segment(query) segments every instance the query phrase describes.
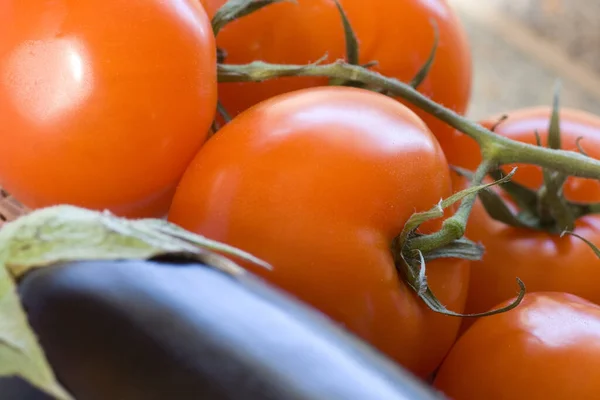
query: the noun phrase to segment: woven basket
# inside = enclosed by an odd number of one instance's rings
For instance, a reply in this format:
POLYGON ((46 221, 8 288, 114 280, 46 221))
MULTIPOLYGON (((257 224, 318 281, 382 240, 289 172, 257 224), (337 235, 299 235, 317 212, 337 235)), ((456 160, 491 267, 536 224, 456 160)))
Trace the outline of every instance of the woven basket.
POLYGON ((5 223, 11 221, 28 212, 28 209, 25 207, 7 192, 4 189, 0 188, 0 227, 5 223))

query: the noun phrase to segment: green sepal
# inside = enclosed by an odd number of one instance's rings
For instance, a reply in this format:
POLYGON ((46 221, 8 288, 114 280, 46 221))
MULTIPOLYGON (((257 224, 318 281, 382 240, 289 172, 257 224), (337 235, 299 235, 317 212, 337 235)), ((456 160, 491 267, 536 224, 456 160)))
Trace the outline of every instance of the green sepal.
POLYGON ((419 87, 427 77, 434 63, 438 48, 439 42, 439 29, 436 21, 432 19, 431 20, 432 27, 434 31, 434 42, 427 60, 426 61, 414 77, 410 82, 409 85, 415 89, 419 87))

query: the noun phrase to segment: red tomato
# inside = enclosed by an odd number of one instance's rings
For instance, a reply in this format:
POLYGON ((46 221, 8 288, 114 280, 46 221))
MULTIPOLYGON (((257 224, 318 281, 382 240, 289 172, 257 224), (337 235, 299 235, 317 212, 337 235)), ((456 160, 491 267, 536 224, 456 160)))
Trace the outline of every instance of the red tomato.
POLYGON ((453 400, 502 400, 525 399, 561 400, 572 399, 597 399, 600 386, 600 307, 573 295, 562 293, 540 292, 527 294, 520 306, 506 313, 481 318, 458 340, 439 370, 434 385, 453 400))
MULTIPOLYGON (((460 320, 431 312, 398 276, 389 246, 412 213, 429 209, 451 192, 449 169, 440 146, 421 120, 405 106, 385 96, 361 89, 325 87, 298 91, 268 100, 239 115, 202 148, 186 172, 177 190, 169 216, 170 220, 188 229, 248 251, 274 265, 273 271, 250 268, 273 283, 311 304, 416 373, 425 376, 435 369, 455 339, 460 320)), ((447 307, 458 312, 462 310, 468 284, 468 262, 454 259, 431 262, 428 268, 430 285, 447 307)), ((440 227, 438 221, 428 228, 440 227)))
MULTIPOLYGON (((373 69, 386 75, 407 82, 411 81, 427 60, 434 43, 434 30, 430 21, 434 20, 439 28, 440 40, 436 58, 428 77, 422 84, 419 90, 436 101, 460 113, 465 113, 470 98, 471 78, 471 55, 462 25, 445 0, 340 0, 355 31, 360 44, 360 63, 366 63, 376 60, 379 64, 373 69)), ((301 0, 296 3, 284 2, 268 6, 262 10, 228 25, 222 30, 217 39, 217 45, 227 52, 226 62, 236 64, 260 60, 277 63, 302 64, 313 62, 328 54, 329 62, 345 57, 345 43, 342 22, 333 0, 301 0)), ((258 83, 228 83, 219 85, 219 97, 228 111, 234 115, 261 101, 276 95, 298 89, 327 84, 327 80, 320 78, 290 78, 258 83)), ((427 124, 444 148, 451 145, 454 134, 453 130, 435 118, 415 108, 416 112, 427 124)), ((211 17, 227 0, 201 0, 211 17)))
POLYGON ((194 0, 111 0, 61 1, 8 0, 0 2, 0 163, 0 184, 26 205, 34 208, 61 203, 66 203, 97 209, 109 209, 124 216, 158 216, 166 214, 177 182, 190 160, 205 140, 216 106, 216 48, 209 21, 202 7, 194 0))
MULTIPOLYGON (((600 304, 600 261, 587 244, 572 236, 561 237, 556 234, 508 226, 489 217, 481 204, 477 201, 467 227, 466 236, 472 240, 481 242, 486 248, 483 260, 473 264, 467 312, 481 312, 515 295, 515 277, 519 277, 525 284, 528 291, 555 291, 571 293, 600 304)), ((577 151, 576 140, 581 137, 581 145, 592 158, 600 159, 600 118, 580 111, 565 109, 560 112, 562 149, 577 151)), ((515 140, 531 144, 536 144, 535 133, 536 129, 546 145, 551 108, 541 107, 508 112, 509 118, 495 129, 497 133, 515 140)), ((569 178, 564 188, 565 196, 572 201, 591 202, 600 202, 600 182, 591 179, 569 178)), ((600 217, 596 214, 578 219, 574 232, 600 246, 600 217)), ((539 167, 528 165, 520 165, 513 180, 536 190, 542 183, 542 173, 539 167)), ((461 159, 461 165, 472 169, 476 168, 480 158, 474 142, 465 137, 463 146, 456 149, 455 157, 461 159)), ((481 123, 488 128, 498 121, 498 117, 493 117, 481 123)), ((509 170, 514 166, 509 166, 504 169, 509 170)), ((467 325, 472 321, 464 320, 467 325)))

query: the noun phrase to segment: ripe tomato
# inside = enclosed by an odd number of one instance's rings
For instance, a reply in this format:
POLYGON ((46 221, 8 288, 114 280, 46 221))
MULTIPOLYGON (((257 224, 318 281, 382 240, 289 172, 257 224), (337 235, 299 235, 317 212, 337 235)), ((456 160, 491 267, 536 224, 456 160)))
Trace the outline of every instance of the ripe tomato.
POLYGON ((539 292, 528 294, 517 308, 505 313, 481 318, 460 338, 443 363, 433 384, 453 400, 488 400, 537 399, 553 400, 576 399, 597 399, 600 383, 600 306, 566 293, 539 292))
POLYGON ((194 0, 94 0, 66 2, 23 0, 0 1, 0 184, 26 205, 33 208, 62 203, 66 203, 97 209, 109 209, 124 216, 157 216, 166 214, 177 182, 190 160, 204 141, 213 117, 216 103, 216 48, 209 21, 202 7, 194 0))
MULTIPOLYGON (((244 112, 227 125, 200 150, 179 184, 169 215, 170 220, 188 229, 248 251, 273 265, 272 272, 249 267, 253 271, 319 309, 417 374, 426 375, 435 369, 455 339, 460 319, 431 312, 399 278, 390 249, 393 238, 400 233, 406 221, 415 211, 429 209, 451 191, 449 169, 440 146, 421 120, 405 106, 385 96, 361 89, 323 87, 303 90, 272 98, 244 112)), ((429 263, 429 284, 447 308, 461 312, 468 285, 468 261, 446 259, 429 263)), ((438 220, 428 228, 440 227, 438 220)))
MULTIPOLYGON (((494 220, 485 211, 481 203, 476 202, 467 227, 466 236, 472 240, 481 242, 486 248, 483 260, 472 264, 471 280, 467 312, 481 312, 515 295, 515 277, 519 277, 530 291, 557 291, 571 293, 600 304, 600 261, 587 244, 572 236, 561 236, 541 231, 512 227, 494 220)), ((562 149, 578 151, 576 141, 581 137, 581 145, 592 158, 600 158, 600 118, 577 110, 564 109, 560 112, 562 149)), ((535 131, 539 133, 545 145, 547 140, 551 109, 547 107, 539 107, 506 113, 510 117, 498 126, 497 133, 515 140, 531 144, 536 144, 535 131)), ((565 196, 572 201, 591 202, 600 202, 600 183, 595 180, 569 177, 564 188, 565 196)), ((588 215, 578 220, 574 232, 600 246, 600 215, 588 215)), ((528 165, 520 165, 513 180, 536 190, 542 183, 542 173, 539 167, 528 165)), ((461 159, 461 166, 475 169, 480 159, 475 143, 465 136, 463 147, 457 147, 454 156, 461 159)), ((498 121, 498 117, 493 117, 481 122, 488 128, 498 121)), ((464 320, 467 325, 472 321, 464 320)), ((507 171, 514 166, 508 166, 507 171)))
MULTIPOLYGON (((439 45, 436 57, 428 77, 419 88, 422 93, 459 113, 465 113, 470 98, 471 78, 471 55, 462 25, 445 0, 340 0, 359 41, 361 63, 379 61, 374 70, 406 82, 411 81, 428 58, 434 43, 434 29, 430 21, 435 21, 439 29, 439 45)), ((333 0, 302 0, 296 3, 287 2, 271 5, 251 15, 234 22, 224 28, 217 38, 217 45, 227 53, 226 62, 235 64, 261 60, 275 63, 304 64, 316 61, 327 54, 330 62, 345 57, 345 43, 342 22, 333 0)), ((320 78, 289 78, 259 83, 227 83, 219 85, 219 97, 228 111, 234 115, 261 101, 276 95, 298 89, 327 84, 327 80, 320 78)), ((453 129, 431 116, 415 108, 415 112, 424 120, 441 143, 443 148, 451 145, 454 134, 453 129)), ((201 0, 211 17, 227 0, 201 0)))

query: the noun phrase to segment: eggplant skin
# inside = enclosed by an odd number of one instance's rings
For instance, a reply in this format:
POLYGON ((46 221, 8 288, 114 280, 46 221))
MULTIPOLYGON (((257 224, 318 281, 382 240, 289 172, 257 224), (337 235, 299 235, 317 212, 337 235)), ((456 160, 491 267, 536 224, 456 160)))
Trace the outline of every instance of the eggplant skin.
POLYGON ((190 399, 272 400, 424 400, 441 399, 439 395, 373 349, 338 327, 318 312, 249 274, 233 277, 206 265, 163 261, 109 261, 75 262, 31 271, 20 281, 19 292, 31 323, 61 383, 79 400, 184 400, 190 399))
POLYGON ((30 385, 28 382, 16 377, 0 377, 0 400, 53 400, 53 398, 30 385))

